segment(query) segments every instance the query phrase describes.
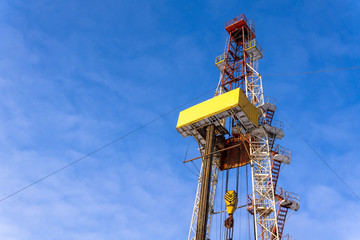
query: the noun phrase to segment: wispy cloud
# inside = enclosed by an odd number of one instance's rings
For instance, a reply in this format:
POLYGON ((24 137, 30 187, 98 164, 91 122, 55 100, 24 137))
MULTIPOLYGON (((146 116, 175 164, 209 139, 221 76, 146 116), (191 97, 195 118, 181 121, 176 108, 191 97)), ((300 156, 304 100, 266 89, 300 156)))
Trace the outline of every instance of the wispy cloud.
MULTIPOLYGON (((235 7, 213 3, 205 8, 200 1, 186 7, 181 3, 135 1, 129 2, 106 1, 83 4, 80 0, 69 3, 59 1, 49 2, 39 1, 31 5, 17 1, 2 1, 0 5, 1 14, 0 69, 0 198, 5 196, 74 160, 215 86, 219 77, 211 55, 220 53, 223 49, 224 32, 222 21, 232 17, 229 12, 240 13, 235 7)), ((7 200, 0 203, 0 234, 6 239, 183 239, 187 236, 197 181, 182 165, 187 143, 175 130, 176 117, 174 113, 47 180, 7 200)), ((332 165, 356 190, 360 184, 357 174, 360 166, 357 162, 357 137, 359 130, 356 124, 358 103, 357 75, 353 73, 344 73, 335 77, 327 75, 315 77, 287 78, 264 78, 265 94, 278 97, 278 107, 332 165)), ((300 239, 307 239, 311 236, 330 239, 356 239, 358 218, 357 203, 308 149, 290 128, 286 127, 286 136, 281 144, 292 147, 294 159, 289 167, 284 168, 278 183, 301 195, 301 210, 293 215, 285 230, 300 239)), ((262 6, 252 3, 243 7, 252 11, 259 11, 259 38, 266 53, 262 63, 267 73, 306 70, 326 66, 335 66, 333 59, 340 59, 342 64, 350 64, 358 50, 353 38, 347 33, 341 37, 330 28, 320 33, 309 32, 312 26, 298 24, 307 14, 308 5, 283 3, 278 5, 264 1, 262 6), (300 8, 299 15, 294 14, 300 8)), ((322 27, 321 20, 313 22, 316 28, 322 27)), ((188 154, 196 156, 195 144, 188 154)))

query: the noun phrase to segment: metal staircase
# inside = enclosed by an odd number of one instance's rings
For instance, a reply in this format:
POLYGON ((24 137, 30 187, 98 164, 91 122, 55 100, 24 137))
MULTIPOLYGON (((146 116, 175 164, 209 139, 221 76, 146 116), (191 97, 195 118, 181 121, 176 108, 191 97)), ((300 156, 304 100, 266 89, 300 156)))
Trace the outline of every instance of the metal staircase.
MULTIPOLYGON (((276 189, 276 195, 275 193, 276 198, 279 203, 279 209, 277 213, 277 221, 278 233, 279 239, 282 239, 282 236, 284 228, 288 213, 289 210, 294 211, 298 211, 300 207, 299 204, 299 196, 296 194, 288 192, 282 188, 280 187, 276 189)), ((287 238, 285 239, 289 239, 291 238, 287 238)))
POLYGON ((282 237, 282 235, 285 223, 288 210, 289 209, 285 207, 280 204, 280 207, 277 214, 277 222, 279 238, 280 240, 282 237))
POLYGON ((273 159, 272 170, 272 177, 274 189, 276 189, 278 179, 281 166, 281 162, 277 161, 274 161, 273 159))
MULTIPOLYGON (((263 104, 259 106, 262 112, 262 116, 259 120, 259 128, 252 130, 252 135, 267 135, 268 139, 268 146, 271 152, 271 176, 264 174, 261 179, 262 182, 266 182, 274 191, 277 204, 276 211, 276 224, 272 229, 271 240, 282 239, 285 223, 289 215, 289 211, 297 211, 299 208, 299 198, 297 195, 287 192, 282 188, 277 186, 277 184, 282 164, 291 164, 291 151, 275 144, 276 139, 281 139, 284 135, 282 122, 273 119, 276 110, 275 101, 273 98, 266 97, 263 104)), ((255 200, 253 195, 249 195, 247 201, 247 209, 249 213, 253 215, 261 209, 261 204, 259 204, 259 199, 255 195, 255 200)), ((290 235, 286 235, 284 239, 290 239, 290 235)), ((255 178, 260 178, 260 175, 254 175, 255 178)), ((256 153, 252 156, 258 157, 256 153)))
POLYGON ((272 177, 274 189, 276 190, 277 183, 282 163, 286 164, 290 164, 291 160, 291 151, 284 148, 279 145, 277 145, 273 148, 272 152, 273 156, 272 169, 272 177))
POLYGON ((260 106, 264 114, 264 118, 261 119, 262 123, 262 124, 266 124, 271 125, 274 115, 276 110, 275 99, 267 96, 265 97, 264 98, 264 103, 261 105, 260 106))
POLYGON ((228 198, 229 192, 238 195, 238 182, 240 178, 239 167, 250 165, 250 177, 247 170, 245 178, 251 181, 252 192, 247 199, 247 210, 253 215, 254 225, 254 240, 275 240, 290 239, 288 235, 283 237, 283 231, 285 223, 291 212, 299 209, 299 202, 297 197, 278 187, 277 183, 283 164, 288 164, 292 161, 290 152, 279 146, 275 146, 275 141, 284 137, 283 126, 281 122, 274 120, 276 107, 274 98, 264 97, 263 92, 262 78, 258 71, 258 60, 263 57, 263 52, 256 38, 254 24, 242 14, 225 23, 225 29, 229 35, 225 47, 224 53, 215 59, 215 64, 221 73, 214 97, 191 107, 180 112, 176 129, 183 137, 192 136, 198 143, 202 162, 188 240, 203 240, 213 238, 210 228, 213 215, 224 211, 215 212, 215 196, 219 171, 226 171, 225 200, 229 217, 225 221, 226 233, 223 237, 228 240, 233 239, 234 227, 233 214, 238 204, 228 198), (228 190, 229 170, 237 168, 236 185, 236 190, 228 190))
POLYGON ((267 110, 267 112, 265 114, 265 122, 266 124, 271 125, 273 117, 275 112, 271 110, 267 110))

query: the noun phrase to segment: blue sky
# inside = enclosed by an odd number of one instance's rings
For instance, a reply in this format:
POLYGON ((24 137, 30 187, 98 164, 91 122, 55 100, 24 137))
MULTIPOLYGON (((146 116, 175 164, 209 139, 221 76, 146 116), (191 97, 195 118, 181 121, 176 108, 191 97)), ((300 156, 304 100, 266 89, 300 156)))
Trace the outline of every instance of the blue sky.
MULTIPOLYGON (((5 196, 180 105, 216 86, 219 74, 214 64, 215 57, 223 52, 226 35, 223 25, 226 21, 242 13, 256 20, 257 39, 265 52, 260 64, 265 94, 276 98, 278 109, 303 135, 359 196, 360 194, 359 164, 360 70, 353 70, 307 75, 285 76, 265 76, 271 74, 360 66, 360 14, 360 3, 356 1, 198 1, 33 1, 4 1, 0 2, 0 157, 0 199, 5 196)), ((0 203, 0 234, 5 240, 50 239, 187 239, 196 187, 196 177, 182 164, 188 142, 175 131, 178 110, 165 117, 50 178, 0 203)), ((285 123, 285 137, 280 143, 293 151, 293 162, 280 173, 279 184, 301 196, 301 210, 293 215, 285 227, 285 232, 290 233, 297 239, 337 239, 356 240, 359 235, 358 220, 360 216, 359 203, 322 163, 296 133, 285 123)), ((195 143, 191 141, 188 158, 197 156, 195 143)), ((212 97, 213 93, 208 93, 191 103, 193 104, 212 97)), ((285 121, 277 114, 277 120, 285 121)))

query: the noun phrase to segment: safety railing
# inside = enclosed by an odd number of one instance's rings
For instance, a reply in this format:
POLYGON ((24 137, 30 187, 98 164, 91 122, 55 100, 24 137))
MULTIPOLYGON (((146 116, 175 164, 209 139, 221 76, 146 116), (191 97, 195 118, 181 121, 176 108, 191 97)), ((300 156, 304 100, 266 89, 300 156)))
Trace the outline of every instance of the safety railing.
POLYGON ((281 129, 282 131, 283 127, 283 122, 276 120, 272 120, 272 125, 271 123, 272 126, 278 128, 276 129, 281 129))
MULTIPOLYGON (((283 126, 283 122, 276 120, 273 119, 271 123, 271 126, 275 127, 275 128, 283 130, 284 124, 283 126)), ((269 123, 266 122, 266 118, 262 116, 262 117, 259 118, 259 125, 264 125, 269 123)))
POLYGON ((284 236, 280 239, 283 240, 295 240, 295 238, 288 234, 284 236))
POLYGON ((247 197, 247 209, 252 215, 254 212, 254 204, 252 198, 253 197, 252 194, 249 194, 247 197))
POLYGON ((255 35, 255 20, 253 19, 249 19, 248 24, 250 28, 250 29, 255 35))
POLYGON ((275 105, 276 105, 276 99, 272 97, 266 96, 264 96, 264 103, 269 103, 275 105))
POLYGON ((253 204, 252 198, 252 194, 249 194, 247 197, 247 202, 248 206, 252 206, 253 204))
POLYGON ((244 20, 247 24, 247 19, 244 14, 242 14, 230 20, 225 23, 225 27, 227 27, 241 20, 244 20))
POLYGON ((296 203, 299 203, 299 195, 294 193, 289 192, 284 189, 280 187, 277 187, 276 191, 276 195, 285 200, 289 200, 296 203))
POLYGON ((216 65, 221 62, 225 60, 225 53, 222 54, 216 57, 215 62, 216 65))
POLYGON ((263 51, 262 49, 256 40, 257 39, 254 39, 245 43, 245 51, 246 51, 251 48, 255 47, 259 51, 261 55, 263 55, 263 51))
POLYGON ((273 151, 277 153, 278 154, 280 154, 288 157, 291 158, 291 150, 289 150, 279 145, 276 145, 273 149, 273 151))

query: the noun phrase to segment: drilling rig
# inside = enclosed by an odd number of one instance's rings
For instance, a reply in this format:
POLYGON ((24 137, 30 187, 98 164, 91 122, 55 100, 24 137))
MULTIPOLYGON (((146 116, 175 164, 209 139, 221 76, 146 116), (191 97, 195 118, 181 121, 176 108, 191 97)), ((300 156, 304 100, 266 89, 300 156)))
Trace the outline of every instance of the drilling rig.
MULTIPOLYGON (((299 210, 299 196, 278 186, 279 173, 283 166, 290 164, 291 160, 291 151, 275 143, 284 137, 283 124, 275 119, 276 105, 274 99, 263 95, 262 77, 258 71, 258 60, 263 57, 263 52, 256 38, 255 26, 254 21, 247 19, 243 13, 235 18, 225 23, 225 29, 228 34, 224 53, 215 58, 215 64, 221 73, 214 97, 180 112, 177 124, 177 131, 184 137, 193 137, 198 145, 202 161, 189 233, 188 240, 224 239, 229 240, 234 239, 234 229, 238 228, 242 231, 235 220, 235 215, 244 210, 251 221, 252 228, 249 223, 249 239, 262 240, 271 240, 294 239, 289 235, 284 235, 283 231, 286 221, 293 211, 299 210), (220 234, 212 234, 211 225, 216 214, 226 214, 220 234), (251 183, 251 192, 247 189, 245 200, 240 199, 244 192, 239 190, 239 180, 244 178, 251 183), (219 172, 226 180, 224 185, 220 186, 222 195, 217 194, 219 172), (219 198, 225 200, 220 205, 220 212, 213 207, 219 198), (246 175, 242 176, 240 169, 246 168, 246 175), (230 184, 235 185, 234 190, 230 190, 230 184)), ((214 224, 216 229, 218 225, 214 224)))

